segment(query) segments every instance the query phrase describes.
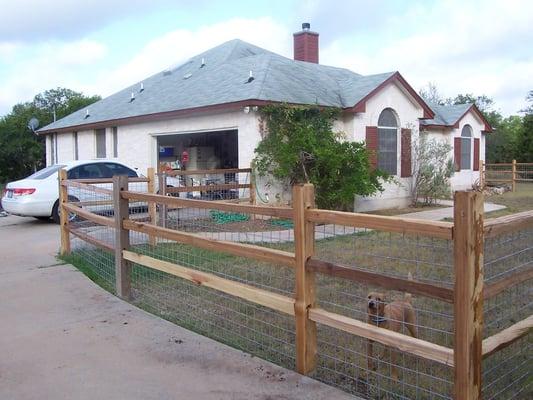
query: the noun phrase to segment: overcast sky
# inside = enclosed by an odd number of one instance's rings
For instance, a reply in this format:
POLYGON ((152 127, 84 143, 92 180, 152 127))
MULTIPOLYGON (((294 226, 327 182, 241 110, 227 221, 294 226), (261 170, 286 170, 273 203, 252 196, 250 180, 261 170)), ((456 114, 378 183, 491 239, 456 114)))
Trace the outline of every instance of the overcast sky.
POLYGON ((66 87, 89 95, 98 94, 105 96, 227 40, 238 38, 292 58, 292 33, 300 29, 302 22, 310 22, 313 30, 320 33, 320 60, 322 64, 345 67, 363 75, 398 70, 416 90, 431 82, 435 83, 444 96, 454 96, 459 93, 485 94, 495 99, 497 109, 506 114, 513 114, 525 106, 525 96, 533 87, 533 1, 518 0, 438 1, 361 1, 310 0, 306 1, 276 0, 263 1, 94 0, 0 0, 0 116, 9 112, 14 104, 32 99, 38 93, 49 88, 66 87))

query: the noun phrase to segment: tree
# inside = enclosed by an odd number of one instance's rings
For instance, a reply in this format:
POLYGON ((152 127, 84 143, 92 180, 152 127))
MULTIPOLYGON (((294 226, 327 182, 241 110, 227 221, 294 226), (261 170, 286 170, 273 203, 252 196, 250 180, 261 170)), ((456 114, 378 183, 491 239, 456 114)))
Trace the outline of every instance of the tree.
POLYGON ((44 137, 36 136, 28 127, 28 121, 35 116, 40 122, 41 127, 53 122, 55 113, 57 119, 61 118, 100 99, 100 96, 92 96, 88 97, 78 92, 63 88, 56 88, 44 92, 35 96, 32 102, 19 103, 13 107, 10 113, 0 118, 0 183, 8 180, 19 179, 29 174, 44 164, 44 137))
POLYGON ((523 162, 533 162, 533 90, 530 90, 526 98, 526 101, 529 102, 529 106, 525 109, 521 111, 525 113, 522 123, 522 128, 521 133, 518 139, 518 143, 517 148, 520 150, 516 157, 517 160, 523 162))
POLYGON ((343 133, 333 132, 333 124, 341 111, 337 109, 321 109, 317 107, 295 107, 284 105, 271 105, 261 109, 261 115, 264 137, 255 149, 256 157, 253 164, 261 176, 270 174, 276 178, 294 184, 308 182, 315 184, 317 205, 322 208, 347 210, 352 209, 355 195, 369 196, 383 190, 381 183, 383 179, 389 179, 384 172, 371 169, 367 150, 363 142, 352 142, 343 140, 343 133))
POLYGON ((423 199, 425 205, 429 205, 434 203, 439 199, 449 196, 451 191, 449 179, 453 173, 453 161, 449 155, 452 149, 448 143, 431 138, 429 138, 423 132, 413 146, 413 176, 410 185, 411 196, 413 205, 416 205, 419 199, 423 199))
POLYGON ((435 83, 431 82, 428 82, 427 85, 419 90, 419 95, 426 101, 433 104, 445 105, 446 100, 442 96, 439 91, 435 83))
POLYGON ((448 98, 445 103, 450 105, 463 104, 475 104, 488 122, 492 126, 494 131, 486 136, 486 161, 490 163, 503 163, 510 162, 514 159, 521 159, 523 151, 523 144, 521 144, 523 128, 522 117, 515 115, 504 118, 500 112, 494 109, 495 103, 493 99, 485 95, 476 96, 472 94, 459 94, 453 98, 448 98))

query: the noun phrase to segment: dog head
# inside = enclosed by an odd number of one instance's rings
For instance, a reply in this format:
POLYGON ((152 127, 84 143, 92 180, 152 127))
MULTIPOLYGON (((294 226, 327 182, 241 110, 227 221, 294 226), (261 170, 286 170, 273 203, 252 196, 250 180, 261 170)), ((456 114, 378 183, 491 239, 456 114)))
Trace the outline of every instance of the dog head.
POLYGON ((380 316, 384 316, 384 309, 385 305, 384 300, 384 294, 377 292, 370 292, 367 297, 368 301, 367 306, 369 315, 380 316))

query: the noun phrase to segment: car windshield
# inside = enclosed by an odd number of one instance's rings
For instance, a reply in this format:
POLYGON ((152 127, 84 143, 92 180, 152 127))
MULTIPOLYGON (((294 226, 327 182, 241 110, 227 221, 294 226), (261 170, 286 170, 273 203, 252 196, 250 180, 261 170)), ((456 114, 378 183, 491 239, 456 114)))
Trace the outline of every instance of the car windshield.
POLYGON ((48 178, 50 176, 55 173, 60 169, 65 167, 65 165, 55 165, 44 168, 38 171, 26 178, 27 179, 31 179, 40 180, 48 178))

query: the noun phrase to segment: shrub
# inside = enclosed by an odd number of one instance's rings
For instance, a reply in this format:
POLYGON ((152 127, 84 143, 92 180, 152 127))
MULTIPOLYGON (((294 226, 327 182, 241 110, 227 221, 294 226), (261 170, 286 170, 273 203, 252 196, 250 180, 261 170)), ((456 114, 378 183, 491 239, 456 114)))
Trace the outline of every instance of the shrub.
POLYGON ((363 142, 344 141, 344 134, 333 130, 333 124, 340 115, 340 109, 321 109, 317 107, 295 107, 284 105, 272 105, 261 109, 261 121, 263 138, 255 150, 256 155, 254 165, 260 175, 272 174, 275 178, 294 184, 311 182, 315 185, 317 206, 321 208, 347 210, 352 209, 355 195, 369 196, 383 190, 381 182, 388 179, 385 173, 370 168, 368 152, 363 142))
POLYGON ((451 191, 449 179, 453 173, 453 162, 449 155, 452 148, 448 143, 431 138, 422 133, 418 141, 414 146, 413 173, 411 184, 411 195, 414 206, 421 197, 426 205, 435 204, 437 199, 449 197, 451 191))

